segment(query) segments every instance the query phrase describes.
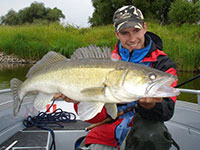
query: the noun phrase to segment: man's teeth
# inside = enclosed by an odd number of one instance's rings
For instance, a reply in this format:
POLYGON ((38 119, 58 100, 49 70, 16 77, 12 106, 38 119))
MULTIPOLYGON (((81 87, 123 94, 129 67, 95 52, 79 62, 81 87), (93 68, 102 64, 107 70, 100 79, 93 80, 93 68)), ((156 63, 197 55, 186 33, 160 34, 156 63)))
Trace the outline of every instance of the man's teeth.
POLYGON ((135 43, 133 44, 129 44, 129 46, 135 46, 139 43, 135 43))

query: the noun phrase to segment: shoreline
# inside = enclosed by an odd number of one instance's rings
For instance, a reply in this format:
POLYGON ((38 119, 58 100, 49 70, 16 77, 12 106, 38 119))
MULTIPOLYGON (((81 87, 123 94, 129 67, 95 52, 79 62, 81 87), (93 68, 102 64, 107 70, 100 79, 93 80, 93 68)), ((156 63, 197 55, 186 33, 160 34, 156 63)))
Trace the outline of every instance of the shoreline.
POLYGON ((0 51, 0 63, 5 64, 33 64, 37 61, 32 61, 34 60, 20 58, 12 54, 10 55, 5 54, 4 52, 0 51))
MULTIPOLYGON (((0 51, 0 66, 3 66, 12 65, 10 66, 14 65, 12 66, 17 65, 24 65, 22 64, 27 65, 25 64, 29 65, 32 65, 36 63, 37 61, 38 60, 23 59, 16 56, 12 54, 10 55, 5 54, 4 52, 0 51)), ((177 69, 178 72, 188 72, 199 73, 200 71, 200 70, 197 69, 192 71, 182 70, 177 69)), ((4 68, 5 67, 0 67, 0 68, 4 68)))

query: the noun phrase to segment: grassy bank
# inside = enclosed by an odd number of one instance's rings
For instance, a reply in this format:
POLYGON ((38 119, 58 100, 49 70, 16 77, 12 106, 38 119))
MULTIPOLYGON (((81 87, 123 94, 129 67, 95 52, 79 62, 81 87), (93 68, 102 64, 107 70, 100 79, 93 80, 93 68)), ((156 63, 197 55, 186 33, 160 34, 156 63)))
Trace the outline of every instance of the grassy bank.
MULTIPOLYGON (((62 53, 68 57, 73 53, 73 51, 79 47, 86 46, 93 44, 99 46, 107 46, 113 48, 117 40, 113 32, 114 30, 112 25, 96 27, 92 28, 82 28, 78 29, 71 26, 64 27, 55 23, 50 25, 37 25, 15 26, 0 26, 0 51, 3 51, 9 54, 13 53, 23 58, 39 59, 46 53, 51 50, 57 51, 62 53)), ((200 68, 200 26, 196 25, 185 25, 178 27, 173 25, 167 26, 161 26, 157 24, 149 22, 148 25, 148 30, 153 32, 159 35, 163 39, 164 51, 174 60, 177 65, 179 70, 192 71, 200 68)))

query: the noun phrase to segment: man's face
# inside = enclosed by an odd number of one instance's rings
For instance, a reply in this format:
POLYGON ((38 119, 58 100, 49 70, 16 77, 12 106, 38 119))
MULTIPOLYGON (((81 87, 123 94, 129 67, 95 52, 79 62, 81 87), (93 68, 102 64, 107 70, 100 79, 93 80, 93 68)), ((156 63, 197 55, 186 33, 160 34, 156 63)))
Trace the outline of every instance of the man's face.
POLYGON ((144 43, 145 39, 144 34, 146 33, 147 29, 146 23, 144 23, 143 28, 140 29, 131 27, 129 28, 125 28, 119 31, 120 32, 115 32, 116 35, 119 40, 121 41, 122 47, 128 49, 130 52, 135 49, 139 49, 144 48, 144 43))

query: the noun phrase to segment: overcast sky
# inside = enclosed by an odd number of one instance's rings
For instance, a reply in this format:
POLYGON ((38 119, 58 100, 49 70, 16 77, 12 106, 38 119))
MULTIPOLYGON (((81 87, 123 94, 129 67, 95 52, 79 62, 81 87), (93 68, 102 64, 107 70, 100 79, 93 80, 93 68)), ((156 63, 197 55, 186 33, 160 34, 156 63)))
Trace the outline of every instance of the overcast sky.
POLYGON ((8 13, 9 10, 12 9, 17 12, 21 9, 26 8, 24 7, 29 7, 31 3, 32 3, 35 1, 44 3, 45 7, 53 8, 56 7, 61 10, 62 10, 62 12, 65 16, 65 20, 63 20, 65 24, 67 23, 81 27, 87 27, 89 26, 88 21, 89 16, 91 17, 94 10, 93 6, 92 5, 91 0, 0 0, 0 16, 2 16, 8 13))

